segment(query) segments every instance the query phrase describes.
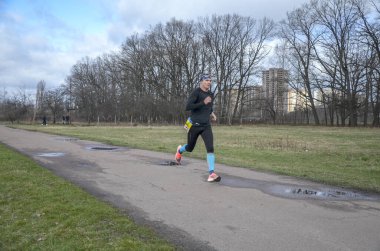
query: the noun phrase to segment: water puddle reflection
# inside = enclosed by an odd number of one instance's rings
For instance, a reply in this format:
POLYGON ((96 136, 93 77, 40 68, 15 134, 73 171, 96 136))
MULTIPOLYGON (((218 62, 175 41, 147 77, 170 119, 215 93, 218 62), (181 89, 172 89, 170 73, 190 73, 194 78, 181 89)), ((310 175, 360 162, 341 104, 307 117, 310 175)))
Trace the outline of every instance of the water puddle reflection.
POLYGON ((223 175, 220 185, 238 188, 248 188, 260 190, 264 193, 269 194, 280 197, 298 199, 340 200, 380 200, 380 197, 375 195, 365 195, 361 193, 351 191, 343 189, 339 189, 327 187, 317 188, 313 187, 301 186, 294 184, 282 184, 259 180, 250 179, 227 175, 223 175))
POLYGON ((165 162, 161 162, 160 165, 167 166, 177 166, 181 164, 179 164, 175 161, 163 161, 165 162))
POLYGON ((36 154, 36 156, 43 157, 61 157, 65 155, 65 153, 59 152, 49 152, 47 153, 40 153, 36 154))

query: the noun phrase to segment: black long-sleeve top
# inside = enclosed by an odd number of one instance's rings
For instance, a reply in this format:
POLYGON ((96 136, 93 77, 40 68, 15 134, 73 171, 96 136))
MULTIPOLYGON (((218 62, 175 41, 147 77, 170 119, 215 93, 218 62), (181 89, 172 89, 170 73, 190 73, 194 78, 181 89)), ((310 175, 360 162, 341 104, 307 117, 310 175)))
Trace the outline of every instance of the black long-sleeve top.
POLYGON ((190 117, 193 123, 193 126, 202 126, 209 125, 210 123, 210 115, 213 111, 213 106, 214 96, 212 92, 211 91, 205 92, 200 88, 198 86, 191 94, 187 101, 186 107, 186 111, 191 111, 191 113, 190 117), (204 99, 209 96, 212 98, 212 101, 206 105, 205 106, 204 99))

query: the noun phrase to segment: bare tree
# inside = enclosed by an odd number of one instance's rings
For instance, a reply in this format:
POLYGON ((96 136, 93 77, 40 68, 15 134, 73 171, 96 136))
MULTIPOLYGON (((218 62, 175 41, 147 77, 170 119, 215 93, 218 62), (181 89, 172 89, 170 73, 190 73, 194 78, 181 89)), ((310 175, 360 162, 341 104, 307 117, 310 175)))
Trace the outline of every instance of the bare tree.
POLYGON ((151 116, 151 113, 146 113, 146 109, 151 106, 149 97, 147 93, 150 89, 145 80, 147 69, 147 63, 149 59, 149 51, 145 49, 146 42, 146 38, 139 38, 136 34, 126 40, 122 47, 122 52, 120 58, 120 65, 122 73, 122 78, 123 84, 127 90, 125 98, 127 99, 126 107, 128 115, 132 123, 133 119, 140 121, 149 120, 151 116))
MULTIPOLYGON (((364 1, 360 0, 354 0, 353 3, 360 18, 360 40, 364 46, 371 48, 371 55, 368 60, 366 76, 367 81, 366 90, 366 100, 368 103, 371 98, 372 109, 374 117, 373 122, 373 126, 380 126, 380 120, 379 122, 380 112, 380 98, 378 94, 379 93, 380 75, 379 69, 380 59, 380 11, 379 1, 375 2, 374 0, 369 1, 369 5, 366 5, 364 1), (372 94, 370 97, 370 93, 376 94, 373 96, 372 94)), ((365 113, 368 114, 368 104, 366 104, 365 113)), ((367 116, 365 116, 364 124, 367 124, 367 116)))
POLYGON ((356 53, 357 46, 354 39, 356 35, 359 16, 354 7, 351 0, 335 0, 331 1, 323 0, 318 1, 312 1, 312 5, 317 17, 319 25, 323 31, 318 46, 323 47, 323 52, 317 54, 320 64, 325 68, 327 73, 336 81, 339 88, 340 95, 341 119, 341 124, 344 126, 348 117, 350 126, 357 126, 357 105, 355 97, 357 89, 350 73, 354 69, 352 68, 355 64, 350 61, 353 58, 351 53, 356 53), (335 66, 337 67, 336 76, 331 75, 335 66))
POLYGON ((30 95, 25 92, 25 90, 19 89, 17 94, 15 94, 11 97, 4 100, 4 112, 5 118, 11 122, 12 124, 17 121, 19 122, 19 121, 23 119, 25 120, 27 115, 31 113, 33 109, 33 106, 31 100, 30 95))
POLYGON ((237 52, 239 47, 239 28, 241 21, 241 17, 237 15, 230 15, 218 16, 214 15, 211 19, 207 18, 200 20, 200 31, 204 39, 203 40, 207 46, 207 50, 205 52, 208 58, 208 72, 216 77, 216 96, 217 100, 216 105, 216 112, 219 116, 219 121, 227 122, 230 109, 231 93, 236 84, 236 79, 234 79, 239 56, 237 52))
POLYGON ((247 87, 252 84, 253 78, 261 73, 261 68, 258 66, 269 53, 269 48, 266 44, 274 35, 274 29, 275 25, 273 21, 266 18, 258 22, 252 18, 246 17, 248 18, 242 18, 240 27, 239 28, 240 32, 239 33, 238 62, 236 79, 237 85, 235 97, 236 101, 233 107, 233 112, 229 122, 231 125, 231 120, 235 118, 239 108, 240 123, 242 123, 245 98, 245 93, 248 89, 247 87))
POLYGON ((250 17, 243 17, 235 15, 214 16, 211 19, 207 18, 201 19, 199 24, 204 43, 206 46, 205 54, 207 57, 209 71, 216 79, 216 86, 217 100, 216 105, 217 113, 223 122, 232 124, 233 119, 239 115, 242 122, 244 103, 244 91, 252 82, 253 78, 261 72, 258 66, 262 61, 269 51, 265 44, 273 37, 274 22, 268 19, 258 21, 250 17))
POLYGON ((185 114, 183 110, 186 94, 193 89, 196 82, 202 69, 202 58, 196 33, 195 26, 192 22, 185 23, 185 22, 173 19, 165 25, 160 24, 156 26, 149 37, 149 42, 152 55, 149 66, 149 84, 153 85, 158 94, 165 98, 172 108, 168 110, 169 120, 175 121, 175 118, 181 117, 181 122, 184 118, 185 114))
POLYGON ((313 52, 315 48, 316 42, 319 36, 316 26, 316 18, 310 10, 310 4, 306 4, 299 8, 287 14, 287 19, 281 22, 281 30, 280 35, 285 41, 289 48, 291 58, 290 61, 292 65, 297 72, 297 75, 301 76, 302 81, 302 85, 301 89, 296 89, 297 93, 304 96, 308 99, 314 118, 315 124, 319 125, 319 118, 316 110, 313 93, 314 87, 312 81, 311 74, 313 62, 313 52))
POLYGON ((43 102, 50 111, 52 116, 53 116, 53 124, 55 124, 58 115, 63 115, 64 107, 64 91, 62 87, 58 87, 58 88, 51 90, 50 90, 45 93, 43 102))
POLYGON ((66 80, 67 83, 71 92, 72 98, 71 102, 76 104, 74 105, 78 107, 78 113, 85 118, 88 123, 90 123, 96 119, 97 111, 97 94, 98 88, 94 71, 93 72, 92 62, 87 56, 71 68, 71 74, 66 80))

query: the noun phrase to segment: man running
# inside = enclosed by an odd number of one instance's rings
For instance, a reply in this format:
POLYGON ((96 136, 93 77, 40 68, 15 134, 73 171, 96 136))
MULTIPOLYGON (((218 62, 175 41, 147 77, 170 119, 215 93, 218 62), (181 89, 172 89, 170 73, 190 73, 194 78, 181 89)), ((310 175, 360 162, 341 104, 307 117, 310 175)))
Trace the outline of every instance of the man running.
POLYGON ((210 121, 210 117, 215 122, 217 118, 213 111, 213 104, 214 96, 211 90, 211 79, 209 74, 202 74, 200 80, 200 86, 193 91, 187 101, 186 111, 191 111, 191 114, 186 124, 188 131, 187 140, 187 144, 178 146, 175 158, 179 165, 181 161, 182 155, 185 151, 192 152, 196 144, 199 135, 201 135, 206 147, 207 153, 207 160, 209 172, 208 182, 219 182, 222 178, 215 173, 215 161, 213 141, 213 135, 210 121))

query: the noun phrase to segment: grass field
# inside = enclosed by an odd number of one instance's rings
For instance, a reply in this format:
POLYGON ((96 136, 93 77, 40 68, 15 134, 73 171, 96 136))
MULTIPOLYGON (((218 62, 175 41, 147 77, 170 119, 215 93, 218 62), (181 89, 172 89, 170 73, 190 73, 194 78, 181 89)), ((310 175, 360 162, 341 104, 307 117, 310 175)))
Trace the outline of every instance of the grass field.
POLYGON ((107 204, 99 201, 87 193, 68 182, 55 176, 45 169, 40 167, 33 161, 11 150, 0 144, 0 250, 175 250, 172 246, 156 236, 151 230, 136 225, 129 218, 107 204))
MULTIPOLYGON (((299 177, 327 184, 375 192, 380 192, 380 128, 347 128, 300 126, 213 126, 214 135, 216 162, 270 172, 299 177)), ((79 138, 104 142, 110 144, 150 150, 174 153, 177 145, 186 143, 186 133, 181 126, 134 127, 118 126, 40 126, 22 125, 16 127, 30 130, 34 130, 63 135, 68 135, 79 138)), ((185 153, 184 157, 188 156, 205 159, 205 149, 202 141, 200 138, 194 153, 185 153)))

